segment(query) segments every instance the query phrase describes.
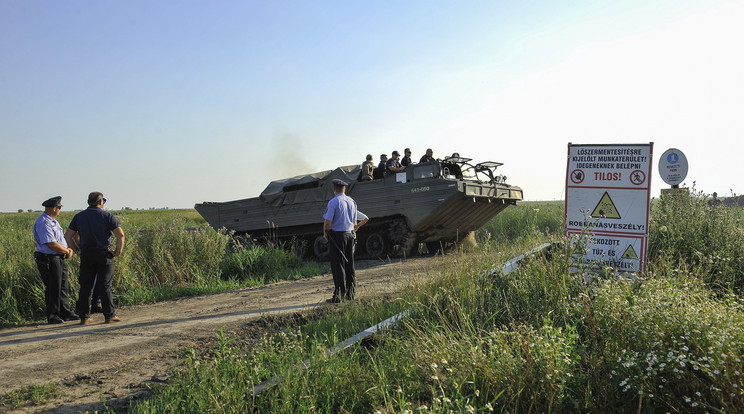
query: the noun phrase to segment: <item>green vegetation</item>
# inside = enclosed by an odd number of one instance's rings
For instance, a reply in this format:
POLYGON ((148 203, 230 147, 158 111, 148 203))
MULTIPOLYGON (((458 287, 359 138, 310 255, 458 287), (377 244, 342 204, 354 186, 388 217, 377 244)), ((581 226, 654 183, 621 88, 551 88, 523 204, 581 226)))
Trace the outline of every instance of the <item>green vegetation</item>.
MULTIPOLYGON (((283 279, 293 279, 321 274, 325 271, 320 264, 298 260, 279 246, 241 243, 229 235, 212 230, 194 210, 152 210, 148 211, 114 211, 125 232, 126 240, 124 252, 117 260, 113 288, 116 302, 119 306, 150 302, 184 296, 218 292, 246 286, 254 286, 283 279)), ((40 213, 17 213, 13 214, 0 214, 0 313, 0 327, 44 320, 44 289, 32 256, 35 247, 32 232, 33 223, 40 213)), ((74 257, 67 262, 70 269, 71 301, 77 301, 79 258, 74 257)), ((65 229, 75 212, 63 212, 58 219, 65 229)))
POLYGON ((509 207, 476 232, 476 236, 480 243, 491 243, 508 242, 531 237, 542 238, 546 240, 553 240, 563 233, 564 225, 563 220, 565 205, 561 200, 557 202, 524 202, 515 207, 509 207))
POLYGON ((240 342, 220 334, 218 348, 208 355, 186 354, 183 368, 149 400, 132 407, 135 412, 456 412, 738 412, 744 411, 744 362, 744 303, 734 283, 742 272, 733 265, 714 267, 707 258, 717 254, 717 248, 728 247, 731 251, 717 256, 735 264, 740 210, 708 209, 705 195, 693 193, 688 205, 699 206, 689 224, 679 224, 690 212, 669 204, 682 201, 666 199, 654 203, 650 272, 639 278, 626 278, 607 273, 588 286, 582 276, 568 273, 568 254, 558 247, 548 257, 532 259, 513 274, 484 277, 485 272, 540 243, 561 238, 563 203, 525 203, 505 211, 497 221, 519 220, 522 229, 499 229, 493 222, 479 232, 480 247, 476 252, 451 254, 424 281, 402 289, 399 295, 345 304, 308 315, 306 320, 269 326, 259 340, 240 342), (330 357, 324 351, 343 339, 404 309, 410 309, 410 316, 383 334, 330 357), (283 380, 259 395, 252 395, 252 387, 277 375, 283 380), (711 230, 733 225, 725 235, 710 235, 711 230), (682 228, 691 232, 683 238, 669 238, 682 228), (702 254, 689 254, 682 246, 690 246, 702 254), (311 365, 305 370, 296 368, 307 359, 311 365))
POLYGON ((45 384, 43 385, 34 385, 13 391, 0 397, 0 410, 14 410, 24 406, 34 406, 43 404, 52 399, 60 396, 59 388, 53 384, 45 384))
POLYGON ((728 201, 742 198, 733 197, 722 202, 710 198, 692 188, 690 196, 665 197, 652 205, 649 241, 649 255, 660 270, 666 268, 674 268, 681 264, 693 266, 700 277, 711 287, 719 291, 733 290, 740 294, 744 293, 744 211, 740 205, 728 201))
MULTIPOLYGON (((539 244, 562 239, 564 203, 522 203, 505 211, 476 234, 481 246, 470 253, 456 252, 443 258, 439 268, 389 296, 324 307, 296 318, 264 319, 265 329, 250 340, 230 338, 218 331, 219 346, 207 355, 186 351, 182 367, 151 398, 131 407, 134 412, 465 412, 744 412, 744 329, 742 208, 716 203, 693 189, 690 196, 668 197, 652 202, 648 273, 638 278, 619 277, 606 271, 590 283, 568 271, 569 255, 559 247, 546 256, 532 259, 514 273, 485 276, 489 270, 539 244), (350 336, 406 309, 410 315, 389 330, 331 356, 325 351, 350 336), (278 376, 282 381, 255 396, 252 387, 278 376)), ((140 299, 155 300, 154 290, 180 286, 216 286, 215 273, 222 284, 264 283, 297 260, 271 247, 259 255, 254 248, 180 217, 162 216, 145 225, 123 215, 132 241, 121 264, 126 286, 120 280, 117 290, 137 291, 140 299), (202 271, 212 265, 220 272, 202 271), (163 249, 176 243, 179 249, 163 249)), ((41 306, 43 297, 31 259, 2 268, 2 295, 15 301, 11 308, 41 306), (8 295, 5 279, 20 274, 19 268, 34 276, 8 295)), ((3 266, 21 252, 29 256, 31 248, 5 242, 9 234, 28 233, 35 216, 28 215, 26 223, 1 217, 3 266)), ((285 277, 302 277, 302 270, 284 272, 285 277)), ((120 291, 120 300, 130 295, 120 291)))

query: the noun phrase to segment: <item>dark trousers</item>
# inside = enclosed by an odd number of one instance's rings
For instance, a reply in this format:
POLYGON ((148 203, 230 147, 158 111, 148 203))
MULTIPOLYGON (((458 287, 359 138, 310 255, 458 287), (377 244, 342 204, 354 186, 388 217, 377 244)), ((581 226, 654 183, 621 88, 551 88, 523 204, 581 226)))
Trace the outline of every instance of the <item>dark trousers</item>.
POLYGON ((354 299, 355 283, 354 248, 356 239, 353 233, 339 232, 332 231, 330 234, 330 259, 331 267, 334 283, 334 292, 333 297, 339 299, 343 298, 350 299, 354 299))
POLYGON ((64 258, 59 255, 49 255, 36 252, 34 255, 35 261, 45 287, 45 297, 46 315, 48 320, 56 316, 62 319, 68 318, 74 315, 70 308, 68 295, 69 285, 68 279, 69 275, 67 263, 64 258))
POLYGON ((113 254, 106 249, 96 249, 98 250, 85 251, 81 253, 80 271, 79 274, 80 294, 77 304, 77 312, 81 319, 86 319, 90 316, 91 296, 94 284, 100 285, 101 293, 101 305, 105 319, 109 319, 115 315, 111 286, 115 264, 113 254))
POLYGON ((103 292, 102 285, 103 284, 97 283, 97 279, 94 279, 94 287, 92 292, 91 301, 91 305, 94 306, 100 302, 103 292))

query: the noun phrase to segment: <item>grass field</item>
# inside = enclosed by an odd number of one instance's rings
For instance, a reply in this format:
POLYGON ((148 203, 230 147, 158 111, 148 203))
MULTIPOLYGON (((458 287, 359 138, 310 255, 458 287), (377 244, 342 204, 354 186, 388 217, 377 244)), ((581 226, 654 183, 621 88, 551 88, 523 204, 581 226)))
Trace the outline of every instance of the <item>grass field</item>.
MULTIPOLYGON (((279 247, 236 243, 231 236, 211 229, 195 210, 150 210, 146 211, 114 211, 126 235, 125 252, 117 259, 113 284, 114 299, 118 306, 152 302, 169 298, 223 291, 245 286, 255 286, 279 280, 301 278, 323 273, 325 269, 321 264, 303 261, 279 247)), ((35 246, 32 233, 32 225, 40 213, 0 213, 0 321, 0 326, 11 326, 45 319, 44 300, 44 288, 32 256, 35 246)), ((70 301, 77 300, 79 258, 75 256, 68 261, 71 275, 70 301)), ((63 212, 58 219, 65 229, 75 213, 63 212)))
MULTIPOLYGON (((487 271, 545 241, 563 241, 563 202, 522 204, 508 209, 477 232, 478 249, 450 254, 441 269, 396 295, 342 304, 309 314, 302 325, 295 320, 268 324, 265 332, 249 342, 219 333, 219 346, 207 356, 187 351, 180 369, 148 399, 130 407, 139 413, 184 412, 353 412, 378 413, 449 412, 744 412, 744 308, 744 227, 741 207, 711 203, 706 195, 693 189, 690 196, 653 200, 651 212, 648 273, 632 279, 605 272, 586 285, 583 275, 569 274, 570 256, 559 248, 548 257, 533 259, 513 274, 479 277, 487 271), (358 332, 406 309, 411 314, 389 331, 331 357, 323 351, 358 332), (284 381, 254 397, 251 387, 280 374, 284 381), (306 371, 295 368, 306 359, 312 363, 306 371)), ((134 297, 154 300, 146 292, 165 285, 181 287, 240 282, 234 276, 222 282, 200 282, 215 277, 202 270, 207 264, 224 270, 245 268, 225 260, 230 237, 211 231, 187 214, 146 219, 122 217, 136 239, 152 250, 142 255, 161 263, 173 276, 161 281, 156 270, 143 265, 131 249, 119 272, 131 285, 118 284, 117 291, 140 291, 134 297), (185 245, 177 263, 189 263, 186 270, 174 265, 162 248, 173 242, 185 245), (211 252, 206 259, 191 257, 196 248, 211 252)), ((15 262, 28 276, 20 298, 39 313, 42 295, 32 262, 15 262)), ((28 233, 34 216, 29 215, 26 223, 1 219, 0 230, 4 235, 28 233)), ((1 252, 5 258, 28 253, 29 246, 1 252)), ((0 275, 4 295, 11 295, 4 279, 20 271, 0 275)), ((238 255, 254 257, 243 249, 238 255)))
POLYGON ((360 412, 379 413, 450 412, 742 412, 744 408, 743 380, 744 322, 741 293, 742 262, 741 209, 710 205, 704 194, 694 192, 690 198, 655 200, 652 210, 649 273, 634 280, 607 274, 587 286, 582 276, 568 273, 569 258, 560 248, 548 258, 533 260, 513 274, 481 279, 480 274, 544 241, 562 240, 563 203, 525 203, 509 209, 478 232, 480 247, 472 253, 454 253, 430 283, 418 284, 393 297, 342 305, 338 311, 314 314, 305 325, 291 323, 268 330, 261 339, 248 344, 220 335, 220 346, 210 356, 186 355, 183 368, 150 399, 132 407, 135 412, 360 412), (322 350, 404 309, 410 309, 410 316, 388 333, 329 358, 322 350), (258 396, 251 395, 252 386, 280 374, 285 380, 258 396), (292 369, 308 358, 313 366, 303 371, 292 369))

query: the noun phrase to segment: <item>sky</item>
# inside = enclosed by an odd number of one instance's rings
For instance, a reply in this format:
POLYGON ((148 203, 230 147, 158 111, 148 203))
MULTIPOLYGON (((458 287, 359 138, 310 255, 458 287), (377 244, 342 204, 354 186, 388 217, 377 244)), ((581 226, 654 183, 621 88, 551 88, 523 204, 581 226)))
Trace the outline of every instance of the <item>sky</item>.
POLYGON ((203 201, 226 201, 257 196, 273 180, 361 163, 369 152, 375 158, 410 146, 415 161, 430 147, 441 158, 455 152, 475 160, 504 162, 498 171, 524 190, 525 200, 562 200, 565 196, 567 144, 654 144, 652 198, 667 186, 656 172, 663 151, 675 147, 685 154, 690 168, 683 185, 721 196, 744 193, 741 169, 744 128, 744 24, 744 1, 347 1, 276 1, 0 0, 0 213, 40 208, 44 199, 61 194, 66 209, 84 209, 89 191, 103 191, 109 208, 190 208, 203 201))

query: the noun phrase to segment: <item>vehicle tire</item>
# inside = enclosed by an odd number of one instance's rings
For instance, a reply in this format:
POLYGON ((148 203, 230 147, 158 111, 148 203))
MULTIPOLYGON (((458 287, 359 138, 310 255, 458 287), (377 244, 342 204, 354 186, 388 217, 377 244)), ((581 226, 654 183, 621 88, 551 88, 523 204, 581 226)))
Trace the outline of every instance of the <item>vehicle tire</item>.
POLYGON ((375 258, 384 256, 386 252, 388 247, 388 243, 384 237, 378 232, 375 232, 370 234, 366 237, 364 245, 366 254, 371 257, 375 258))
POLYGON ((329 242, 321 235, 317 236, 313 244, 313 252, 315 256, 318 260, 328 260, 331 246, 329 242))
POLYGON ((407 224, 404 219, 396 219, 390 223, 389 233, 392 244, 404 245, 409 235, 409 229, 407 224))

